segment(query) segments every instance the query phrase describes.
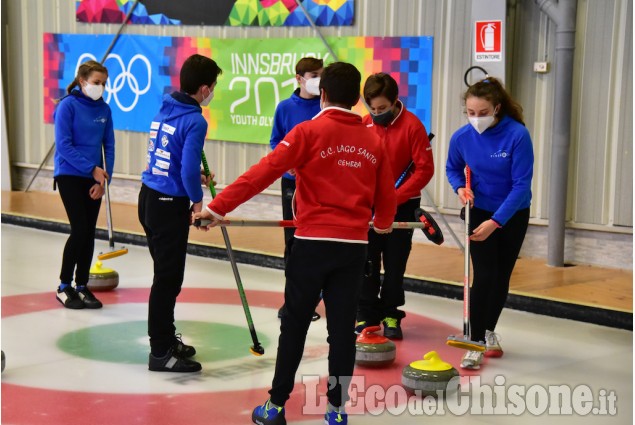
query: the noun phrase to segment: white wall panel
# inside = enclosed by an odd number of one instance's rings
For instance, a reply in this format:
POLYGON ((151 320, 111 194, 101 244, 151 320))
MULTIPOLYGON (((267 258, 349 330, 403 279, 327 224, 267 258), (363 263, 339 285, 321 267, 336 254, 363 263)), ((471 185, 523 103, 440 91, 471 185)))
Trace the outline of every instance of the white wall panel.
POLYGON ((608 109, 610 113, 609 124, 606 136, 611 145, 610 154, 607 168, 610 172, 608 195, 605 203, 608 207, 608 225, 632 227, 633 211, 633 106, 633 49, 632 45, 633 29, 632 25, 633 7, 632 1, 619 3, 615 9, 614 18, 613 44, 612 49, 614 58, 611 68, 611 92, 608 109))

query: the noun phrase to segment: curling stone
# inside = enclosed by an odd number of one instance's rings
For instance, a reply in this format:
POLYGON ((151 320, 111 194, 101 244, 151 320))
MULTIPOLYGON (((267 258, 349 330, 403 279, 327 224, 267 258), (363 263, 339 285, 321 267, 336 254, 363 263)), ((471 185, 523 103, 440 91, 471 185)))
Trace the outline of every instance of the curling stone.
POLYGON ((89 270, 89 279, 87 285, 90 290, 96 292, 109 291, 114 289, 118 286, 119 280, 119 276, 117 272, 111 269, 102 267, 103 263, 101 261, 97 261, 93 267, 89 270))
POLYGON ((440 390, 443 394, 453 392, 457 390, 459 385, 459 373, 452 365, 442 360, 435 350, 425 354, 422 360, 418 360, 411 363, 402 370, 402 384, 407 390, 419 392, 424 396, 437 396, 440 390))
POLYGON ((5 368, 6 363, 6 359, 4 351, 1 351, 1 368, 0 372, 3 372, 5 368))
POLYGON ((381 330, 381 326, 370 326, 365 328, 357 338, 356 343, 356 351, 355 362, 357 365, 369 367, 382 367, 393 363, 396 357, 396 345, 386 337, 373 333, 381 330))

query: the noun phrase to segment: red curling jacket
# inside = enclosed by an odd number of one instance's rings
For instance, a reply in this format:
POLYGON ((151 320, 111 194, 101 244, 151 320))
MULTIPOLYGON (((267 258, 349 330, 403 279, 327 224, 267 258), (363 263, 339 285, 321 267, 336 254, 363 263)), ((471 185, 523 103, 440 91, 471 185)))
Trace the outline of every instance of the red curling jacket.
POLYGON ((401 205, 409 199, 420 197, 422 189, 428 184, 434 173, 434 167, 432 150, 425 126, 421 122, 415 115, 407 110, 401 101, 397 101, 401 104, 399 115, 386 127, 374 123, 370 114, 365 116, 363 120, 365 124, 379 135, 387 149, 393 173, 393 185, 413 160, 414 164, 401 186, 397 190, 397 205, 401 205))
POLYGON ((296 169, 295 220, 296 227, 295 238, 327 240, 357 243, 367 243, 368 226, 374 206, 375 215, 374 220, 377 229, 389 228, 396 212, 396 199, 393 176, 385 147, 373 131, 364 125, 360 116, 352 111, 336 107, 327 107, 311 120, 299 124, 288 133, 275 149, 223 190, 207 207, 212 214, 220 218, 266 188, 289 169, 296 169))

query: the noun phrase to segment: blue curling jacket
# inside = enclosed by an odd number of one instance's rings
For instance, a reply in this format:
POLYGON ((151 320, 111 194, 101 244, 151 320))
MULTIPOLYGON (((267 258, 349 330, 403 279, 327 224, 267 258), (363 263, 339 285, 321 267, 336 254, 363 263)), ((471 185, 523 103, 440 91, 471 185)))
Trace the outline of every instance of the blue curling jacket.
MULTIPOLYGON (((310 120, 321 111, 320 104, 320 96, 309 99, 305 99, 299 96, 300 89, 299 88, 294 91, 290 98, 281 101, 276 107, 270 143, 271 148, 274 150, 281 140, 299 123, 310 120)), ((295 177, 285 172, 282 177, 295 181, 295 177)))
POLYGON ((471 187, 474 193, 474 206, 493 213, 492 219, 501 225, 505 225, 508 220, 518 211, 529 207, 531 200, 531 182, 533 174, 534 155, 530 135, 525 126, 510 117, 505 116, 493 127, 488 128, 481 135, 469 124, 462 127, 454 133, 450 141, 446 170, 448 181, 455 192, 466 184, 464 170, 466 164, 471 168, 471 187))
POLYGON ((54 177, 66 175, 92 178, 92 172, 96 166, 104 168, 109 175, 112 176, 115 152, 115 143, 111 111, 109 105, 101 98, 96 101, 84 95, 82 91, 77 89, 61 99, 54 112, 55 136, 54 177), (104 167, 102 157, 102 145, 105 152, 106 166, 104 167))
POLYGON ((193 203, 200 202, 203 198, 203 191, 201 185, 201 155, 207 131, 207 123, 201 113, 202 109, 196 100, 184 93, 175 92, 170 95, 164 95, 162 105, 159 112, 151 123, 147 151, 147 166, 141 177, 143 184, 159 192, 172 196, 188 197, 193 203))

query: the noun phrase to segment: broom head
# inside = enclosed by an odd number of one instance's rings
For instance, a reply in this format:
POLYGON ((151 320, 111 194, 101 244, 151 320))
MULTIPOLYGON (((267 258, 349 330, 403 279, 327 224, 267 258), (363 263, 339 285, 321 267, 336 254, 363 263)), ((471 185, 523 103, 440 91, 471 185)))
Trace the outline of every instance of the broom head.
POLYGON ((123 249, 108 252, 106 253, 101 253, 97 256, 98 260, 102 261, 105 260, 118 257, 124 255, 128 253, 128 249, 126 248, 121 248, 123 249))
POLYGON ((464 337, 460 338, 453 335, 450 335, 447 339, 446 344, 452 347, 467 350, 483 352, 487 348, 483 342, 473 341, 468 339, 464 337))

